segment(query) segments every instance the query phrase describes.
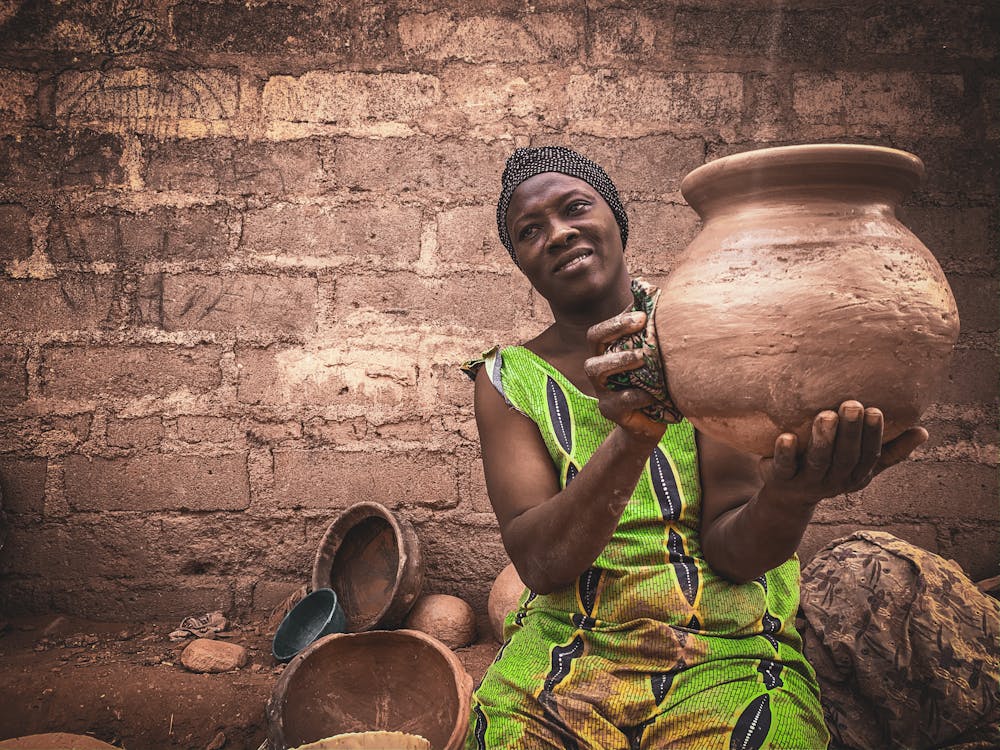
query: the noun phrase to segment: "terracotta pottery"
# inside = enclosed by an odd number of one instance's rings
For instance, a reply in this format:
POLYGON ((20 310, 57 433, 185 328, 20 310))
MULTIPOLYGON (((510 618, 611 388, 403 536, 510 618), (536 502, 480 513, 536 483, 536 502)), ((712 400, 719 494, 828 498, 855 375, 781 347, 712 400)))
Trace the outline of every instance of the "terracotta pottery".
POLYGON ((473 642, 476 636, 476 616, 471 606, 459 597, 443 594, 424 594, 416 601, 404 621, 403 627, 424 632, 436 638, 452 649, 464 647, 473 642))
POLYGON ((509 563, 498 575, 491 589, 488 600, 488 615, 495 639, 499 642, 503 642, 503 630, 504 622, 508 614, 515 609, 525 588, 513 564, 509 563))
POLYGON ((804 448, 815 414, 851 398, 884 411, 886 442, 917 422, 947 375, 951 353, 960 330, 956 303, 943 273, 930 251, 897 219, 898 204, 923 178, 923 164, 917 156, 898 150, 863 145, 831 144, 770 148, 724 157, 694 170, 682 181, 681 192, 705 223, 664 284, 654 314, 660 356, 670 400, 699 430, 751 453, 771 456, 777 434, 794 431, 804 448))
POLYGON ((350 507, 330 524, 318 548, 314 561, 311 586, 313 590, 328 588, 335 590, 346 618, 346 632, 356 632, 378 628, 391 628, 399 625, 421 592, 423 580, 423 571, 417 535, 409 522, 397 518, 386 508, 375 502, 363 502, 350 507))
POLYGON ((84 735, 56 732, 24 736, 0 741, 0 749, 7 750, 116 750, 116 746, 106 743, 88 735, 84 735))
POLYGON ((267 707, 269 741, 273 750, 283 750, 345 733, 378 731, 401 732, 425 738, 435 750, 457 750, 463 746, 469 718, 472 681, 456 655, 438 640, 419 631, 401 630, 329 635, 317 641, 298 654, 280 676, 267 707))
POLYGON ((374 732, 352 733, 341 734, 296 748, 294 750, 432 750, 428 740, 415 735, 398 732, 390 732, 376 731, 374 732))

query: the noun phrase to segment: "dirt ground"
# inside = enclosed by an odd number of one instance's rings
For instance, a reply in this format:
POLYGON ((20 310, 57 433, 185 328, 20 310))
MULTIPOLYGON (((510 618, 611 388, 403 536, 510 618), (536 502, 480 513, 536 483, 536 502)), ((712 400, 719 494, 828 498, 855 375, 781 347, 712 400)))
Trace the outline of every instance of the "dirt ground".
MULTIPOLYGON (((283 667, 275 662, 270 652, 271 633, 265 623, 230 623, 225 638, 246 648, 250 658, 245 668, 222 674, 195 674, 182 667, 179 656, 191 638, 173 643, 167 636, 178 623, 123 623, 97 622, 51 615, 0 621, 0 739, 47 732, 88 734, 128 750, 165 750, 175 748, 202 750, 257 750, 266 738, 265 705, 283 667)), ((499 647, 492 640, 481 638, 477 644, 455 651, 473 679, 478 682, 499 647)))

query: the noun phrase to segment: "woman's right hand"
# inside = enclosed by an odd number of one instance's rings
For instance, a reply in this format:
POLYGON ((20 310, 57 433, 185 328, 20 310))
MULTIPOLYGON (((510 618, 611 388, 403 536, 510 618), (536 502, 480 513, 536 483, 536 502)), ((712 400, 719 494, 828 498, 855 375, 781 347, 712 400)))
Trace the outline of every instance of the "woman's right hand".
POLYGON ((640 331, 645 327, 646 313, 639 311, 627 311, 591 327, 586 336, 594 354, 584 362, 585 371, 594 386, 602 415, 621 426, 624 430, 635 437, 648 441, 655 445, 663 435, 666 426, 650 419, 641 409, 656 402, 652 395, 638 388, 619 390, 609 389, 607 383, 609 376, 643 366, 646 350, 641 349, 606 352, 608 345, 620 338, 640 331))

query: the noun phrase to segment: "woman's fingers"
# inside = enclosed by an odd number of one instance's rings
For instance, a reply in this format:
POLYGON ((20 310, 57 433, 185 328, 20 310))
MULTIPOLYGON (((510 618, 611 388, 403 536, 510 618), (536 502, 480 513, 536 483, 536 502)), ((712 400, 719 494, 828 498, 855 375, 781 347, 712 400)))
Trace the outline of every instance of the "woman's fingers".
POLYGON ((829 478, 834 484, 847 483, 862 460, 862 438, 864 418, 864 407, 860 402, 853 400, 842 402, 838 411, 836 436, 830 463, 829 478))
POLYGON ((604 352, 608 344, 622 337, 642 330, 646 322, 646 313, 638 311, 628 311, 593 326, 588 330, 587 337, 594 353, 599 355, 604 352))
POLYGON ((838 429, 838 413, 827 410, 817 415, 813 420, 811 437, 804 456, 804 465, 802 471, 804 478, 812 482, 819 482, 823 480, 830 468, 838 429))
POLYGON ((854 483, 867 482, 874 472, 882 451, 882 440, 884 425, 884 416, 879 408, 870 407, 865 409, 862 423, 861 446, 860 458, 851 476, 854 483))
POLYGON ((798 445, 797 437, 792 433, 783 433, 776 438, 774 453, 771 463, 771 470, 774 477, 783 480, 792 480, 798 471, 797 449, 798 445))
POLYGON ((590 380, 598 387, 603 390, 607 388, 607 379, 611 375, 638 368, 644 364, 644 352, 641 348, 634 350, 626 350, 604 354, 587 359, 584 364, 585 372, 590 380))

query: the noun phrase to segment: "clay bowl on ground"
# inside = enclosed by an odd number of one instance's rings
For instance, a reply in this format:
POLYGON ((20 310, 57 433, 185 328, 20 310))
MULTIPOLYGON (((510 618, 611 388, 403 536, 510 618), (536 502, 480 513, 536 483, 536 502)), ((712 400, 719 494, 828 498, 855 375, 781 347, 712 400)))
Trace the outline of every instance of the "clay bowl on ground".
POLYGON ((275 750, 284 750, 344 733, 378 731, 402 732, 426 738, 434 750, 457 750, 463 746, 468 724, 472 681, 455 654, 439 641, 419 631, 398 630, 329 635, 313 643, 292 660, 279 678, 267 707, 269 741, 275 750))
POLYGON ((423 581, 423 571, 417 535, 408 521, 396 518, 388 509, 377 503, 365 502, 350 507, 330 524, 318 548, 314 561, 311 584, 313 589, 330 588, 336 591, 346 618, 346 632, 354 632, 399 626, 420 593, 423 581))
POLYGON ((432 750, 427 740, 419 736, 397 732, 388 732, 376 731, 372 732, 343 734, 298 747, 294 750, 432 750))
POLYGON ((82 735, 57 732, 24 736, 0 741, 0 749, 7 750, 117 750, 116 746, 106 743, 88 735, 82 735))

